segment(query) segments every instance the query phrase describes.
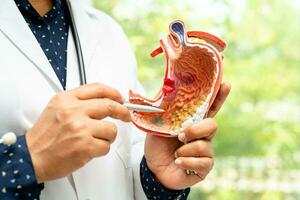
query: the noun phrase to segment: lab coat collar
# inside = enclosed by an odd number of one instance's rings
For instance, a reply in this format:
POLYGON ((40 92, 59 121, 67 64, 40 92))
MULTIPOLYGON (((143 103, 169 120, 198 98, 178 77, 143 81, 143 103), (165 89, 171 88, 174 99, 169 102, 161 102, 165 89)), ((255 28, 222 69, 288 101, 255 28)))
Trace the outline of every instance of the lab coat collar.
MULTIPOLYGON (((57 91, 62 91, 63 89, 60 82, 46 56, 41 48, 38 43, 34 35, 30 29, 27 24, 13 0, 3 0, 0 5, 0 33, 3 33, 6 38, 23 54, 42 74, 55 88, 53 88, 57 91)), ((87 70, 88 68, 89 62, 93 53, 98 42, 92 40, 97 38, 94 31, 91 23, 90 16, 85 12, 84 8, 78 0, 70 0, 71 4, 78 31, 83 53, 84 61, 87 70)), ((75 56, 68 53, 68 57, 71 56, 75 56)))
MULTIPOLYGON (((36 39, 16 5, 13 0, 3 0, 0 5, 0 30, 4 35, 24 56, 28 58, 28 59, 43 75, 47 79, 51 82, 55 89, 59 91, 63 89, 58 79, 47 58, 36 39)), ((14 59, 13 57, 10 59, 14 59)))
MULTIPOLYGON (((88 70, 92 56, 95 51, 98 44, 101 39, 99 29, 97 26, 97 24, 93 18, 96 18, 92 12, 88 12, 93 8, 89 8, 89 5, 87 5, 80 0, 69 0, 71 4, 71 6, 75 20, 76 25, 81 45, 82 49, 84 62, 85 64, 86 70, 88 70)), ((89 75, 87 72, 87 81, 89 81, 89 75)))

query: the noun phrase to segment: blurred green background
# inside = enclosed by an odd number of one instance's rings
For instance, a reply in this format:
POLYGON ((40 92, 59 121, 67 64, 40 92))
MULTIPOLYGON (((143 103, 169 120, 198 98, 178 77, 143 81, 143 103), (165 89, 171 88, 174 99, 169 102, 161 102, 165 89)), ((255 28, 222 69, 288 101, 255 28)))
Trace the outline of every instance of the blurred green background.
POLYGON ((168 24, 175 19, 181 19, 185 21, 189 30, 201 30, 215 34, 223 39, 229 44, 225 52, 225 70, 224 81, 232 83, 232 91, 228 100, 217 118, 219 125, 219 130, 214 142, 215 147, 216 161, 214 169, 205 181, 195 186, 190 195, 189 200, 205 199, 210 200, 241 200, 253 199, 272 200, 287 200, 300 199, 300 75, 300 0, 294 0, 204 0, 94 0, 94 5, 114 18, 122 25, 136 54, 139 68, 139 78, 146 89, 148 97, 153 96, 162 84, 162 80, 164 69, 164 56, 152 59, 149 55, 158 45, 159 38, 168 31, 168 24))

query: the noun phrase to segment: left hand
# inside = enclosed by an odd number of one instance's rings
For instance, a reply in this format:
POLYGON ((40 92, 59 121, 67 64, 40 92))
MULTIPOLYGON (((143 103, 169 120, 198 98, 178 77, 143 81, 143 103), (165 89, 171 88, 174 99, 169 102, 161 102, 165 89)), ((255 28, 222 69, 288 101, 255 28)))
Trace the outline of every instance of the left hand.
POLYGON ((222 84, 215 100, 208 113, 208 118, 203 120, 196 124, 189 127, 183 131, 183 133, 179 134, 178 138, 167 138, 156 136, 151 134, 147 134, 145 146, 145 157, 149 168, 154 174, 157 180, 164 186, 169 189, 176 190, 184 189, 190 187, 204 179, 212 168, 213 166, 213 151, 211 141, 214 136, 217 129, 217 123, 211 118, 214 117, 222 106, 231 89, 230 84, 222 84), (186 170, 196 171, 198 175, 187 175, 186 170))

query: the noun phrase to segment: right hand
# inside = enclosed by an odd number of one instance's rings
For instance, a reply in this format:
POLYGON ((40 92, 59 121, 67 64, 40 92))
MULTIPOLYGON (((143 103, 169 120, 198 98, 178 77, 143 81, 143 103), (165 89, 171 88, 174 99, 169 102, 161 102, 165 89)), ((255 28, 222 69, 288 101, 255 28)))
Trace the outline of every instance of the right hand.
POLYGON ((26 132, 26 137, 27 145, 31 156, 38 183, 63 177, 69 174, 84 165, 93 158, 106 155, 110 149, 110 145, 116 137, 117 133, 117 128, 114 123, 102 120, 104 117, 110 117, 121 120, 125 122, 129 122, 131 118, 128 110, 123 106, 124 100, 118 91, 107 86, 99 84, 88 84, 69 91, 63 92, 53 97, 32 128, 26 132))

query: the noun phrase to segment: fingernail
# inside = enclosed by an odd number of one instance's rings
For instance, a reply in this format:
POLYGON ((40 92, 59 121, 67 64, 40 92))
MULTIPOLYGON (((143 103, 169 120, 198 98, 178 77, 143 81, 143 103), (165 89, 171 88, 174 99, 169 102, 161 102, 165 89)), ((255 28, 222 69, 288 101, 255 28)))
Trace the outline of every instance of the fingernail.
POLYGON ((178 158, 178 155, 176 151, 175 154, 175 158, 178 158))
POLYGON ((185 133, 181 133, 178 135, 178 139, 182 142, 186 142, 185 141, 186 138, 185 133))
POLYGON ((181 159, 176 159, 175 162, 176 165, 181 165, 182 161, 181 159))
POLYGON ((231 83, 229 82, 225 82, 226 85, 230 87, 231 87, 231 83))

